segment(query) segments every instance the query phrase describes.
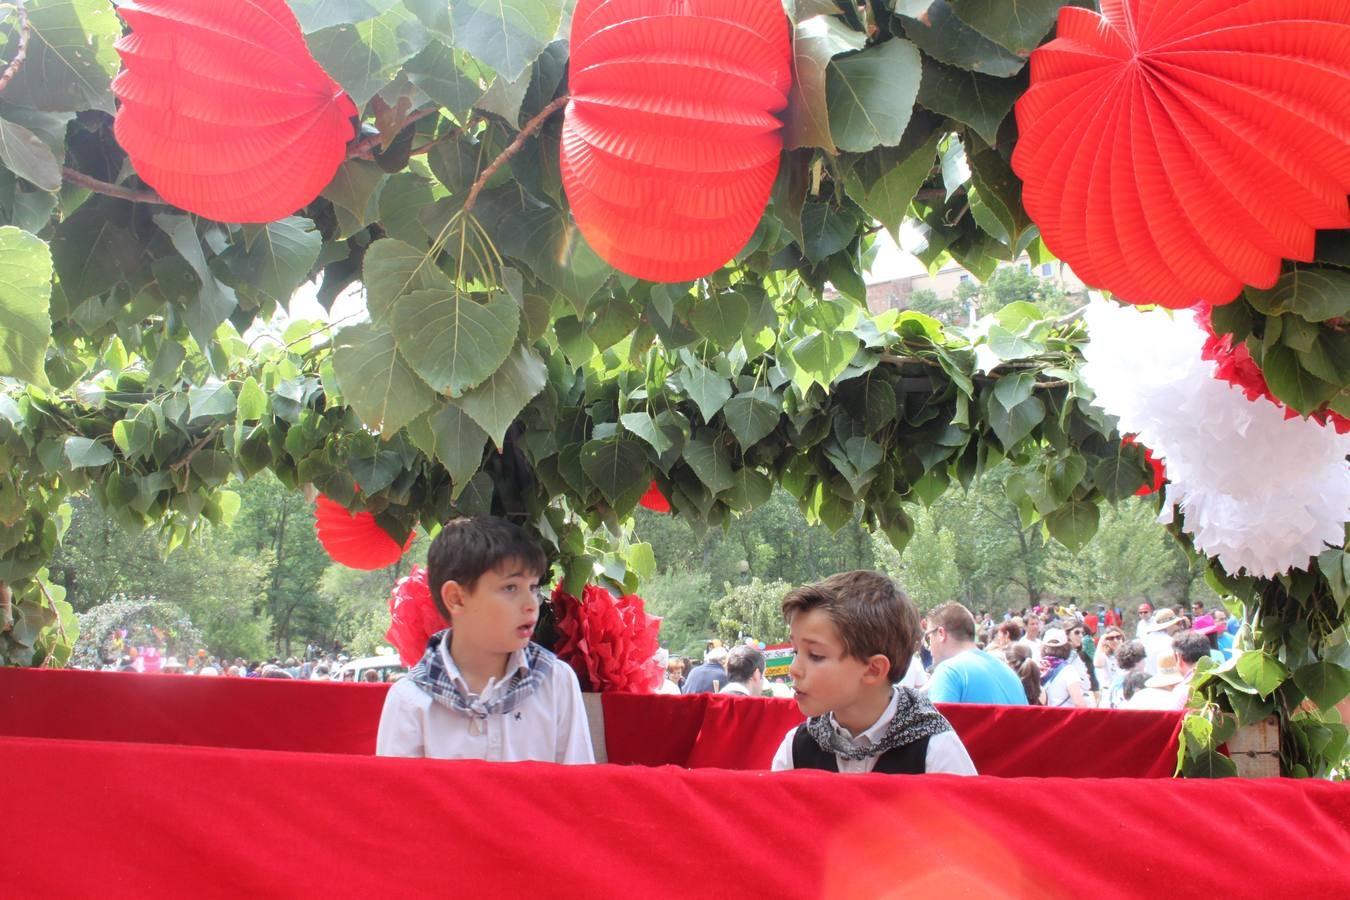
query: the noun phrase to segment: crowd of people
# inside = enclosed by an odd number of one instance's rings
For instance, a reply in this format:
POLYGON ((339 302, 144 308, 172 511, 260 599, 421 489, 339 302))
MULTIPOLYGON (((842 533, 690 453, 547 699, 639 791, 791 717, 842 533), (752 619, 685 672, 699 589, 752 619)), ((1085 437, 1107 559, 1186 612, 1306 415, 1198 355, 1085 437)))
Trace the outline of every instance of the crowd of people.
MULTIPOLYGON (((266 660, 247 660, 242 657, 229 658, 208 653, 204 648, 181 659, 156 646, 131 647, 119 655, 105 655, 103 667, 104 671, 140 672, 215 677, 265 678, 322 681, 338 679, 351 658, 336 647, 332 652, 320 650, 311 642, 303 658, 274 656, 266 660)), ((397 657, 390 655, 388 665, 366 666, 347 679, 373 683, 392 682, 406 674, 406 667, 397 664, 397 657)))
MULTIPOLYGON (((923 639, 900 684, 925 691, 932 702, 1091 707, 1118 709, 1180 709, 1185 706, 1199 661, 1208 657, 1218 665, 1230 658, 1238 624, 1223 608, 1207 609, 1203 603, 1157 609, 1148 603, 1140 604, 1133 636, 1126 636, 1123 611, 1101 607, 1094 613, 1084 613, 1075 606, 1007 611, 999 622, 985 610, 976 615, 959 602, 940 604, 922 619, 923 639)), ((711 640, 700 665, 687 658, 668 658, 661 694, 715 692, 756 696, 793 696, 785 679, 765 679, 765 656, 753 643, 729 649, 711 640)))

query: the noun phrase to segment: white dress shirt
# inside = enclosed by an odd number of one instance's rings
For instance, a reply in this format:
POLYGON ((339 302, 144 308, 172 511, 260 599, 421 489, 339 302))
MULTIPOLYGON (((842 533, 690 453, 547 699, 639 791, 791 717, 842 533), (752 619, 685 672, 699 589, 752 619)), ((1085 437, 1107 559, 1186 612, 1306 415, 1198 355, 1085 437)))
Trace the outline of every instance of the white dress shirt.
MULTIPOLYGON (((954 729, 930 736, 925 759, 926 773, 940 773, 960 775, 977 775, 977 771, 966 749, 954 729)), ((882 739, 897 707, 897 698, 893 693, 890 703, 877 721, 855 738, 849 731, 835 722, 834 727, 841 735, 854 740, 876 742, 882 739)), ((775 754, 770 768, 774 771, 793 770, 792 744, 799 726, 789 730, 775 754)), ((837 769, 842 773, 868 773, 875 767, 879 754, 860 760, 847 759, 836 754, 837 769)))
MULTIPOLYGON (((478 718, 437 702, 423 689, 406 677, 393 685, 387 695, 377 734, 376 755, 387 756, 514 761, 530 760, 574 764, 594 764, 594 752, 577 677, 569 665, 556 658, 538 686, 514 711, 478 718)), ((527 667, 523 650, 512 653, 503 679, 490 679, 480 696, 488 704, 505 691, 513 674, 527 667)), ((448 675, 471 697, 470 691, 443 640, 438 648, 448 675)))

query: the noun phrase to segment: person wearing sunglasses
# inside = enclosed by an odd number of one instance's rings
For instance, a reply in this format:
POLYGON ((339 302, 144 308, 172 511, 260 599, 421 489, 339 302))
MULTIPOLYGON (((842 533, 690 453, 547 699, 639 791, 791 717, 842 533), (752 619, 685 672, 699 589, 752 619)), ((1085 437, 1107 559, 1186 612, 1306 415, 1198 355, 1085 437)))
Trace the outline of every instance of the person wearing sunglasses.
POLYGON ((1105 691, 1115 684, 1120 669, 1116 658, 1116 652, 1123 644, 1124 635, 1120 627, 1110 626, 1104 630, 1100 644, 1096 649, 1093 659, 1093 664, 1097 682, 1101 690, 1105 691))

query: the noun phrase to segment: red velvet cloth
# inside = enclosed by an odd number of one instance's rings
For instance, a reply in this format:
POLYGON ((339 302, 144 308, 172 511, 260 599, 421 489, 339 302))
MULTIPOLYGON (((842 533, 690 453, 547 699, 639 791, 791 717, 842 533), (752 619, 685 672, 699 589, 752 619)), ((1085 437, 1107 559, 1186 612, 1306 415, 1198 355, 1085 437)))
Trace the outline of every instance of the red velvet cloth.
MULTIPOLYGON (((0 668, 0 735, 172 744, 323 753, 372 754, 386 686, 292 680, 213 678, 56 670, 0 668)), ((1001 776, 1168 777, 1174 772, 1181 714, 960 705, 941 705, 981 773, 1001 776)), ((794 702, 703 694, 690 696, 603 694, 606 742, 610 763, 766 770, 786 731, 803 720, 794 702)))
POLYGON ((6 883, 30 897, 402 897, 569 898, 706 896, 726 891, 760 897, 1026 897, 1045 898, 1297 897, 1329 900, 1350 896, 1350 788, 1314 781, 1017 779, 737 772, 724 770, 435 761, 129 744, 0 738, 7 807, 23 813, 5 837, 6 883))
MULTIPOLYGON (((1180 712, 1086 710, 958 704, 940 704, 940 710, 952 724, 981 773, 1009 777, 1169 777, 1175 771, 1181 718, 1180 712)), ((767 770, 786 731, 804 720, 793 700, 763 700, 704 694, 691 696, 603 694, 608 759, 611 763, 767 770)))

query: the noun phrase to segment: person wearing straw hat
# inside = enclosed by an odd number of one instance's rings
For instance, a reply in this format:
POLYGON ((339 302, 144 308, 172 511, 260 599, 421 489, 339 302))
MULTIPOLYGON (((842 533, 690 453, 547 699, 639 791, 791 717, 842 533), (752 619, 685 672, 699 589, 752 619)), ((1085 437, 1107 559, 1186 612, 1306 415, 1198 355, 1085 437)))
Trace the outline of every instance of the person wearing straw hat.
POLYGON ((1161 658, 1172 654, 1172 639, 1175 632, 1180 630, 1181 624, 1176 612, 1169 608, 1163 608, 1156 612, 1145 629, 1145 634, 1143 638, 1146 654, 1145 670, 1150 676, 1158 674, 1161 658))
POLYGON ((1186 680, 1175 654, 1168 654, 1159 660, 1158 671, 1148 679, 1143 689, 1138 691, 1121 705, 1122 709, 1171 710, 1183 708, 1185 701, 1185 694, 1179 694, 1174 690, 1186 680))

